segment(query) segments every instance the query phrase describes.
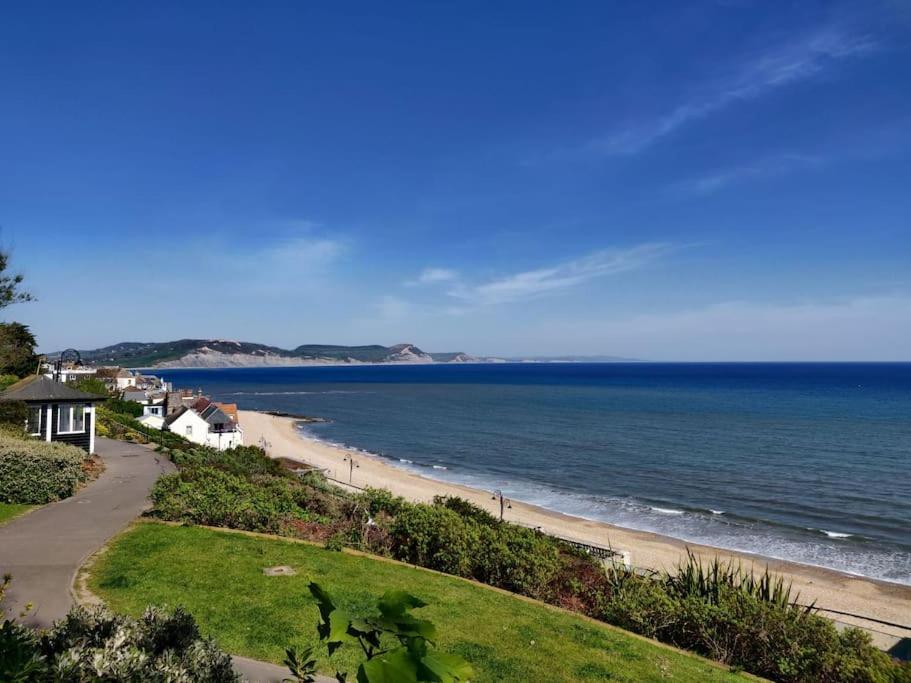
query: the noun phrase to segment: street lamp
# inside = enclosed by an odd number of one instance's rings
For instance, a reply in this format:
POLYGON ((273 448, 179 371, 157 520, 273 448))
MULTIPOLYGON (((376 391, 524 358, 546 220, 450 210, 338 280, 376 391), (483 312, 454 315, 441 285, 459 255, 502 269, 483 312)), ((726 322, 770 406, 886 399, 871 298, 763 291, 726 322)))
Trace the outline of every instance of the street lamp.
POLYGON ((502 490, 496 489, 492 498, 492 500, 499 500, 500 509, 500 513, 499 518, 502 522, 504 518, 504 507, 510 509, 512 508, 510 501, 504 497, 502 490))
POLYGON ((360 467, 358 463, 350 456, 345 456, 343 460, 344 461, 349 463, 349 484, 352 484, 353 480, 353 469, 360 467))

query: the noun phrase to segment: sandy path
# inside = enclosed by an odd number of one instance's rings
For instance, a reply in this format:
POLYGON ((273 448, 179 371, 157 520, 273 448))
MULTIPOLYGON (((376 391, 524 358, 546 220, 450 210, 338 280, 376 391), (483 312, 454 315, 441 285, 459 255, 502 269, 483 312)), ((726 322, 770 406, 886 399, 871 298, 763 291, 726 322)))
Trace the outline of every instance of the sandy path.
MULTIPOLYGON (((691 544, 686 544, 698 555, 708 558, 734 559, 761 570, 768 565, 772 571, 784 575, 799 593, 801 602, 815 601, 818 607, 838 610, 911 627, 911 587, 861 578, 825 569, 691 544)), ((536 506, 514 501, 506 513, 506 519, 542 529, 549 533, 626 552, 634 566, 656 569, 670 569, 677 564, 686 547, 683 542, 656 534, 631 530, 550 511, 536 506)), ((349 463, 343 459, 350 454, 347 450, 300 436, 293 419, 277 417, 252 411, 239 411, 245 443, 255 445, 266 439, 269 456, 294 458, 325 470, 329 476, 345 481, 349 480, 349 463)), ((491 498, 490 492, 426 478, 395 467, 379 458, 354 453, 353 457, 358 466, 350 473, 353 485, 385 488, 412 501, 430 501, 436 495, 457 495, 499 515, 499 503, 491 498)), ((874 637, 879 645, 889 647, 899 638, 911 638, 911 631, 837 615, 837 620, 875 630, 874 637)))

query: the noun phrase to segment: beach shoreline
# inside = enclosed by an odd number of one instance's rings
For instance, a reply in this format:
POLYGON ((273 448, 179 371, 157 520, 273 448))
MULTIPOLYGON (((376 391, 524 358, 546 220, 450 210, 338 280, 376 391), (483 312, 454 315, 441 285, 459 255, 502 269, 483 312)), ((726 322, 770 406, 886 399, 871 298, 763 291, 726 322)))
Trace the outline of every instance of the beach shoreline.
MULTIPOLYGON (((878 645, 889 648, 897 639, 911 637, 911 631, 878 622, 911 626, 911 586, 874 579, 821 567, 687 542, 661 534, 624 528, 600 521, 578 517, 512 499, 505 519, 571 540, 612 549, 628 555, 632 565, 639 568, 670 570, 684 557, 687 549, 703 559, 719 558, 761 571, 766 568, 791 582, 802 603, 814 602, 818 608, 862 616, 868 619, 822 612, 841 623, 860 626, 871 631, 878 645)), ((492 500, 490 491, 422 476, 388 462, 379 457, 346 449, 314 438, 306 438, 297 428, 297 419, 242 409, 240 419, 245 435, 245 444, 256 445, 265 442, 270 456, 301 461, 325 471, 334 479, 361 487, 385 488, 411 501, 430 502, 436 495, 457 495, 497 515, 500 502, 492 500)))

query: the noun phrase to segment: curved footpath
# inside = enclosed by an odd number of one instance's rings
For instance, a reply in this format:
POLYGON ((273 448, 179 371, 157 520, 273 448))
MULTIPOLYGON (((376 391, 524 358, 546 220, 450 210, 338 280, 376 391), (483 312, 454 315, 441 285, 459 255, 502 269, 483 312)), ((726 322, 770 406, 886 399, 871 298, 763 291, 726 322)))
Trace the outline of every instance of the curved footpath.
POLYGON ((81 564, 113 536, 149 507, 148 493, 160 474, 173 471, 174 467, 165 457, 143 446, 99 438, 96 445, 97 453, 105 463, 105 470, 99 478, 70 498, 39 508, 0 527, 0 574, 11 574, 13 578, 4 605, 7 616, 17 616, 30 602, 33 608, 22 621, 29 625, 44 628, 63 617, 74 603, 71 590, 74 575, 81 564))
MULTIPOLYGON (((147 447, 99 437, 96 444, 97 453, 105 463, 105 471, 95 480, 71 498, 47 505, 0 526, 0 575, 11 574, 13 579, 4 602, 5 616, 17 617, 29 603, 32 607, 22 622, 35 627, 46 628, 65 615, 74 603, 72 588, 76 572, 88 558, 150 506, 149 493, 158 477, 175 469, 168 459, 147 447)), ((235 669, 248 680, 269 683, 285 680, 289 672, 284 667, 234 656, 235 669)), ((335 679, 319 677, 317 681, 328 682, 335 679)))

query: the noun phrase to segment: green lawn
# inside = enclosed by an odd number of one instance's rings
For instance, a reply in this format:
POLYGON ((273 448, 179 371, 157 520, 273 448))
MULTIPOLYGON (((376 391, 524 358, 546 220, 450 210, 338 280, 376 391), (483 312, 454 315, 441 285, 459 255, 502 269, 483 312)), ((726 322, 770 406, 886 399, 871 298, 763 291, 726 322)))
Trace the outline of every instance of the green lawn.
MULTIPOLYGON (((734 681, 743 679, 704 660, 590 621, 451 577, 366 557, 331 551, 316 546, 190 527, 140 523, 118 538, 93 567, 88 585, 115 610, 136 615, 148 604, 183 605, 194 614, 206 634, 214 636, 224 648, 234 653, 281 663, 286 645, 316 645, 317 610, 306 586, 313 580, 331 593, 339 605, 358 615, 373 614, 376 598, 388 589, 405 589, 430 604, 416 613, 435 622, 440 632, 440 647, 468 658, 475 667, 478 681, 734 681), (288 564, 298 571, 296 576, 265 577, 262 568, 288 564)), ((333 658, 343 669, 355 660, 342 657, 348 646, 333 658)), ((333 672, 323 659, 321 669, 333 672)))
POLYGON ((2 525, 21 514, 22 514, 35 506, 23 504, 4 503, 0 502, 0 525, 2 525))

